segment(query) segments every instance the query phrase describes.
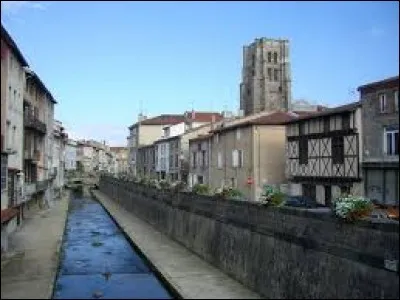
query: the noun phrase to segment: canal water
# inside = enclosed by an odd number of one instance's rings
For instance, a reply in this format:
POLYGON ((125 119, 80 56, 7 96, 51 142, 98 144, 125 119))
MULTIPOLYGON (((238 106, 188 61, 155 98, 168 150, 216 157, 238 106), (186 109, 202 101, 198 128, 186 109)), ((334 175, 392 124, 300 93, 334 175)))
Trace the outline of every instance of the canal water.
POLYGON ((172 299, 173 295, 157 276, 152 272, 150 267, 138 252, 134 249, 125 236, 101 205, 88 194, 74 193, 71 197, 65 231, 62 246, 59 269, 53 291, 53 299, 104 299, 108 298, 131 299, 172 299))

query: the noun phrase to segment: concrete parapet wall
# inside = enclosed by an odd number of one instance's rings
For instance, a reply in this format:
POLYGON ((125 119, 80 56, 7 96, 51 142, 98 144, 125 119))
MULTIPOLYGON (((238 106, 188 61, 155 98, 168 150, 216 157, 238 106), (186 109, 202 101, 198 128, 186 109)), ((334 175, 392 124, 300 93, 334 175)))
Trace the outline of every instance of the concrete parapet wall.
POLYGON ((278 208, 263 206, 259 203, 216 199, 211 197, 157 190, 137 184, 104 177, 100 181, 99 189, 125 208, 146 221, 174 240, 182 244, 204 259, 255 291, 268 298, 399 298, 399 275, 398 271, 399 249, 399 224, 395 222, 382 223, 362 221, 356 224, 348 224, 335 219, 328 213, 284 207, 278 208))

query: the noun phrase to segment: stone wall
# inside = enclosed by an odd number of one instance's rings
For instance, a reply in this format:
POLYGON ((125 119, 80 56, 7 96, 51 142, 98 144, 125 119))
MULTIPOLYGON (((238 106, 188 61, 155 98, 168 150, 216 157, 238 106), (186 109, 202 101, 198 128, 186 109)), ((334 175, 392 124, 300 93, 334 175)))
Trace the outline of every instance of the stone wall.
POLYGON ((258 203, 222 200, 210 197, 156 190, 136 184, 103 177, 100 182, 100 190, 131 212, 150 223, 156 228, 248 287, 268 298, 399 298, 399 277, 398 270, 399 248, 399 224, 394 222, 386 223, 375 223, 363 221, 358 224, 347 224, 337 220, 327 213, 290 208, 264 207, 258 203))

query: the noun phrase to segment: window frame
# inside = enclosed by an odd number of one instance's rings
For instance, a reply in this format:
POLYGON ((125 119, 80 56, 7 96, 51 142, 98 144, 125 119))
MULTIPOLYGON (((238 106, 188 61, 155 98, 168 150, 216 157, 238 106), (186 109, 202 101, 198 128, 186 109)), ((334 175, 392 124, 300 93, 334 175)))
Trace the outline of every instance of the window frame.
POLYGON ((192 168, 196 168, 197 166, 197 152, 193 151, 195 152, 192 152, 192 163, 191 161, 192 168))
POLYGON ((275 68, 273 72, 273 78, 275 82, 278 82, 279 80, 279 75, 278 77, 279 73, 278 75, 279 70, 275 68))
POLYGON ((237 149, 233 149, 232 152, 232 166, 233 168, 237 168, 238 166, 239 159, 238 158, 238 151, 237 149))
POLYGON ((301 165, 308 164, 308 140, 306 136, 300 136, 298 143, 299 155, 299 164, 301 165))
POLYGON ((351 114, 349 113, 345 113, 347 114, 343 114, 341 119, 342 123, 342 129, 345 130, 349 130, 351 127, 351 114))
POLYGON ((244 160, 243 150, 238 150, 238 167, 241 168, 243 167, 244 163, 243 164, 244 160))
POLYGON ((379 104, 379 112, 382 113, 386 113, 387 111, 387 98, 385 93, 380 93, 378 94, 379 104))
POLYGON ((240 140, 241 138, 241 128, 236 128, 236 140, 240 140))
POLYGON ((344 164, 344 137, 342 136, 333 136, 331 142, 331 150, 332 160, 332 164, 344 164))
POLYGON ((326 133, 330 132, 330 120, 329 115, 328 117, 324 117, 323 120, 323 127, 324 133, 326 133))
POLYGON ((217 154, 217 167, 218 169, 222 169, 223 167, 223 161, 222 152, 219 151, 217 154))
POLYGON ((385 128, 384 131, 384 151, 385 155, 392 156, 400 155, 398 154, 399 148, 398 150, 399 138, 399 129, 389 129, 385 128), (388 149, 388 144, 389 138, 388 140, 388 135, 390 135, 391 144, 390 147, 392 149, 388 149), (395 140, 396 135, 397 133, 397 154, 396 151, 396 138, 395 140))
POLYGON ((267 71, 268 75, 267 73, 268 77, 268 80, 271 81, 272 81, 272 76, 273 78, 272 73, 272 68, 268 68, 267 71))

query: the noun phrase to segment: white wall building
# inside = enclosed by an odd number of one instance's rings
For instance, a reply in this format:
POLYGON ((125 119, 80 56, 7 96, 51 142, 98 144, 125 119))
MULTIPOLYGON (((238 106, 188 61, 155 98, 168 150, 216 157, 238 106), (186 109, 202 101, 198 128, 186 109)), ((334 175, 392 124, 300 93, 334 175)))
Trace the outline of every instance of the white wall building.
POLYGON ((65 147, 65 170, 68 171, 72 171, 76 170, 77 158, 77 142, 73 140, 69 139, 68 140, 65 147))
POLYGON ((65 163, 64 159, 65 157, 65 153, 66 135, 64 132, 64 128, 60 121, 55 120, 54 124, 53 137, 54 137, 52 158, 52 166, 50 174, 51 177, 54 178, 52 182, 52 186, 54 190, 54 197, 60 197, 62 193, 65 182, 64 178, 65 168, 65 163))
POLYGON ((9 206, 14 206, 22 202, 23 176, 23 138, 24 129, 23 120, 23 98, 25 82, 25 73, 24 68, 28 65, 13 51, 9 51, 9 67, 7 79, 7 89, 6 91, 7 107, 1 109, 7 109, 6 116, 7 116, 6 125, 6 149, 10 153, 8 156, 8 184, 9 206))

